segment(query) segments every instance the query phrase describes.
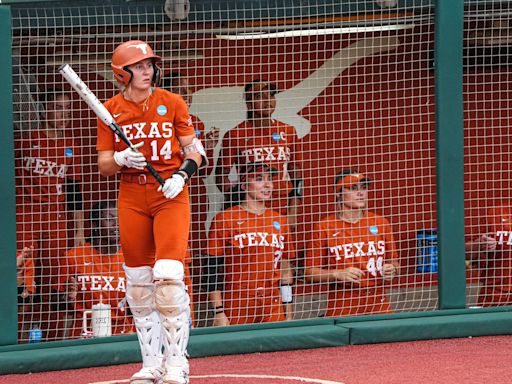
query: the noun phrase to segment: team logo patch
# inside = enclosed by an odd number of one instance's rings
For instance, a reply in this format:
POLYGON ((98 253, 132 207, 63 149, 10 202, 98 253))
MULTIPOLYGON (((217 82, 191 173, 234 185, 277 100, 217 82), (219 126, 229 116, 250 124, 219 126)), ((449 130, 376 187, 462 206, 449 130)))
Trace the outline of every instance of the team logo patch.
POLYGON ((373 234, 376 235, 379 231, 377 226, 374 225, 369 227, 369 231, 373 234))
POLYGON ((276 230, 280 230, 281 229, 281 225, 278 221, 274 221, 273 224, 273 225, 276 230))
POLYGON ((273 132, 272 135, 272 139, 275 141, 279 141, 281 140, 281 136, 279 132, 273 132))
POLYGON ((73 155, 73 150, 70 148, 66 148, 65 151, 65 156, 68 157, 72 157, 73 155))
POLYGON ((167 107, 164 105, 159 105, 157 108, 157 113, 161 116, 163 116, 167 114, 167 107))
POLYGON ((190 115, 187 121, 188 126, 193 126, 192 118, 190 115))

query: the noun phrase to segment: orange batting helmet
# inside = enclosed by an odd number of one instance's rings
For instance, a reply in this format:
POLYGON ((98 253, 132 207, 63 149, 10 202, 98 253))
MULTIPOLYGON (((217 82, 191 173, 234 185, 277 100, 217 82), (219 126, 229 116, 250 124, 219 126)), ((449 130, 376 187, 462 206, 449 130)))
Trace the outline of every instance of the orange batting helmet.
POLYGON ((117 81, 125 86, 128 85, 132 77, 132 72, 126 67, 146 59, 153 59, 153 63, 155 71, 153 78, 153 83, 158 84, 160 77, 160 69, 156 62, 161 62, 161 57, 154 54, 152 49, 146 42, 139 40, 132 40, 121 44, 113 51, 111 66, 117 81))

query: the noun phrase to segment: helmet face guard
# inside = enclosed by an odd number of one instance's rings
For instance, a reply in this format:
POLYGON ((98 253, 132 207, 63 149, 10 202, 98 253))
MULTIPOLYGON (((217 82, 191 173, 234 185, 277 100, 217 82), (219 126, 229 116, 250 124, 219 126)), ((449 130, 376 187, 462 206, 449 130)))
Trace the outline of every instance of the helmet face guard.
POLYGON ((160 68, 158 64, 161 60, 160 56, 155 55, 151 47, 143 41, 139 40, 133 40, 120 44, 113 52, 111 66, 117 81, 126 87, 131 81, 133 74, 127 67, 131 65, 146 59, 152 59, 154 70, 154 75, 152 80, 154 85, 158 85, 160 78, 160 68))

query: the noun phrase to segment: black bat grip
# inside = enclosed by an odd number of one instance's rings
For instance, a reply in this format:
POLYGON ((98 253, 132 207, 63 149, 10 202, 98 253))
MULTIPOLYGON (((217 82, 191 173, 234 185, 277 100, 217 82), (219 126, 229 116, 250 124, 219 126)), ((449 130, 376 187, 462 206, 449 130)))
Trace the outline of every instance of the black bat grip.
POLYGON ((147 163, 146 167, 148 170, 159 183, 162 187, 164 185, 165 181, 161 176, 153 167, 151 164, 147 163))

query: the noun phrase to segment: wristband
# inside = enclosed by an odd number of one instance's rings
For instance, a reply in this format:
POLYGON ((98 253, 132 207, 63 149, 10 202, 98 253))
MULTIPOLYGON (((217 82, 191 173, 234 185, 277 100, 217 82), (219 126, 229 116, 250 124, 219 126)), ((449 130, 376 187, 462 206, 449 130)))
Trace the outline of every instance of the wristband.
POLYGON ((198 169, 198 167, 195 161, 190 159, 185 159, 185 160, 177 172, 184 176, 185 182, 187 182, 194 174, 198 169))
POLYGON ((282 303, 286 304, 294 302, 293 301, 293 293, 292 286, 289 284, 284 284, 280 286, 281 297, 282 299, 282 303))
POLYGON ((219 307, 215 307, 214 310, 214 314, 217 315, 215 314, 220 314, 224 312, 224 307, 222 306, 217 306, 219 307))
POLYGON ((297 197, 299 198, 303 196, 303 180, 301 179, 294 179, 293 181, 292 179, 293 189, 291 193, 290 192, 290 197, 297 197))

